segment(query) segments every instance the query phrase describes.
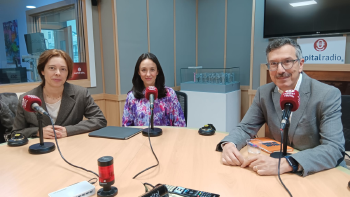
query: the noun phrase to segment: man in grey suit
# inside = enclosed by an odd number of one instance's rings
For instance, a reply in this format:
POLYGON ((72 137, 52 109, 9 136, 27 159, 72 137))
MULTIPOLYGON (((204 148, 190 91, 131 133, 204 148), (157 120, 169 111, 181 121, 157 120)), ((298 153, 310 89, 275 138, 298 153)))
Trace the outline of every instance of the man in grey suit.
POLYGON ((281 159, 280 173, 292 172, 296 172, 300 173, 304 176, 320 171, 333 168, 339 165, 345 166, 344 157, 344 146, 345 142, 341 120, 341 95, 338 89, 311 78, 302 72, 304 63, 300 46, 294 40, 287 38, 279 38, 270 42, 266 50, 269 72, 271 78, 273 82, 259 87, 252 104, 243 119, 236 128, 229 133, 217 146, 217 151, 223 151, 222 156, 222 164, 245 167, 249 166, 260 175, 276 175, 278 171, 278 159, 272 158, 266 155, 261 155, 245 158, 240 154, 239 150, 246 145, 246 139, 254 138, 263 124, 267 123, 272 136, 276 140, 281 141, 280 125, 282 116, 282 110, 280 106, 280 97, 283 92, 287 90, 295 90, 299 91, 300 97, 300 105, 299 109, 291 114, 288 138, 288 144, 296 149, 301 151, 281 159))

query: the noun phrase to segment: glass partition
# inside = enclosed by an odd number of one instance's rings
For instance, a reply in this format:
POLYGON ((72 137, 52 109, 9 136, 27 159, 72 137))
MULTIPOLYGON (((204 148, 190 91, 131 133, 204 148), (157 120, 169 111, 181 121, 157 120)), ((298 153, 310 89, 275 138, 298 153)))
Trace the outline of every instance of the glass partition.
POLYGON ((87 70, 84 37, 84 29, 82 7, 82 0, 39 0, 31 1, 30 5, 25 1, 12 1, 0 2, 0 21, 3 27, 0 31, 0 84, 24 83, 41 81, 36 68, 38 58, 42 52, 48 49, 60 49, 68 53, 74 62, 73 75, 72 79, 87 79, 87 70))

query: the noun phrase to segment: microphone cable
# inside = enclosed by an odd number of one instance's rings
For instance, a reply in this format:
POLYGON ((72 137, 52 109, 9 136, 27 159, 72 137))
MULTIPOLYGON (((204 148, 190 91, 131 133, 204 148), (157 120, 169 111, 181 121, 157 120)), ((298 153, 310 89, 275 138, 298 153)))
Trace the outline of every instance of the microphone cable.
POLYGON ((291 197, 293 197, 291 193, 287 187, 285 185, 282 180, 280 176, 280 165, 282 154, 283 154, 282 149, 283 136, 282 129, 280 130, 281 136, 280 151, 279 159, 278 164, 278 177, 281 183, 290 196, 291 197))
MULTIPOLYGON (((52 118, 48 115, 47 115, 50 119, 52 126, 54 132, 56 145, 60 155, 63 160, 70 165, 76 168, 82 169, 83 170, 87 172, 93 173, 95 175, 99 178, 99 175, 96 173, 90 170, 88 170, 82 167, 78 166, 75 165, 67 161, 63 156, 60 150, 57 139, 56 132, 54 126, 54 124, 52 118)), ((89 182, 94 179, 95 179, 97 178, 93 178, 88 181, 89 182)), ((96 181, 90 184, 94 184, 98 181, 96 181)))
MULTIPOLYGON (((159 161, 155 153, 154 152, 151 142, 150 138, 150 134, 149 131, 150 133, 151 116, 149 120, 148 132, 148 136, 149 142, 152 152, 154 156, 157 161, 157 164, 145 169, 145 170, 142 171, 135 175, 133 178, 134 179, 139 175, 146 171, 159 165, 159 161)), ((153 109, 152 112, 150 113, 153 113, 153 109)))

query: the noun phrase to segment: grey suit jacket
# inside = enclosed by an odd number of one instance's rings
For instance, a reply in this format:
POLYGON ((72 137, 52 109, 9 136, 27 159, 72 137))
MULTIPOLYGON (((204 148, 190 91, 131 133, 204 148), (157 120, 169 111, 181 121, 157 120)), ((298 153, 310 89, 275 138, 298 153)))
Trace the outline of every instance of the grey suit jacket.
MULTIPOLYGON (((304 176, 327 169, 333 168, 340 164, 345 165, 343 160, 345 148, 344 147, 345 143, 341 118, 341 95, 338 89, 311 78, 304 73, 299 91, 300 97, 300 106, 297 111, 293 112, 288 137, 289 145, 301 151, 292 156, 304 169, 302 175, 304 176)), ((279 129, 282 116, 282 111, 279 103, 281 94, 278 91, 277 86, 273 83, 269 83, 258 88, 258 89, 252 104, 243 119, 234 130, 232 130, 218 145, 216 150, 222 151, 221 142, 234 142, 239 150, 245 145, 245 139, 254 138, 261 126, 266 122, 272 135, 275 140, 281 141, 281 137, 279 129)))
MULTIPOLYGON (((101 110, 95 103, 93 99, 86 88, 79 86, 67 83, 65 83, 60 107, 56 121, 55 125, 63 126, 66 128, 68 137, 69 136, 99 129, 106 126, 107 122, 101 110), (84 115, 88 120, 83 120, 84 115)), ((35 136, 38 130, 38 123, 36 113, 28 112, 23 109, 21 105, 24 95, 35 95, 39 97, 42 101, 42 107, 47 111, 46 105, 44 101, 43 94, 43 90, 40 85, 32 90, 20 96, 16 116, 13 127, 13 134, 17 133, 21 133, 27 137, 35 136)), ((44 115, 43 118, 43 127, 51 125, 51 121, 48 117, 44 115)))

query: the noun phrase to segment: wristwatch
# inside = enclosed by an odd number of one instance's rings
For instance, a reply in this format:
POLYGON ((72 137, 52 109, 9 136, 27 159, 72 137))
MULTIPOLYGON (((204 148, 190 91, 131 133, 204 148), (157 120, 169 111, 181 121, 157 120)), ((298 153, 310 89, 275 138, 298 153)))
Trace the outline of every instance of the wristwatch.
POLYGON ((284 157, 286 158, 286 159, 289 164, 293 169, 292 172, 295 172, 293 173, 297 172, 298 168, 298 162, 292 157, 288 155, 284 157))

